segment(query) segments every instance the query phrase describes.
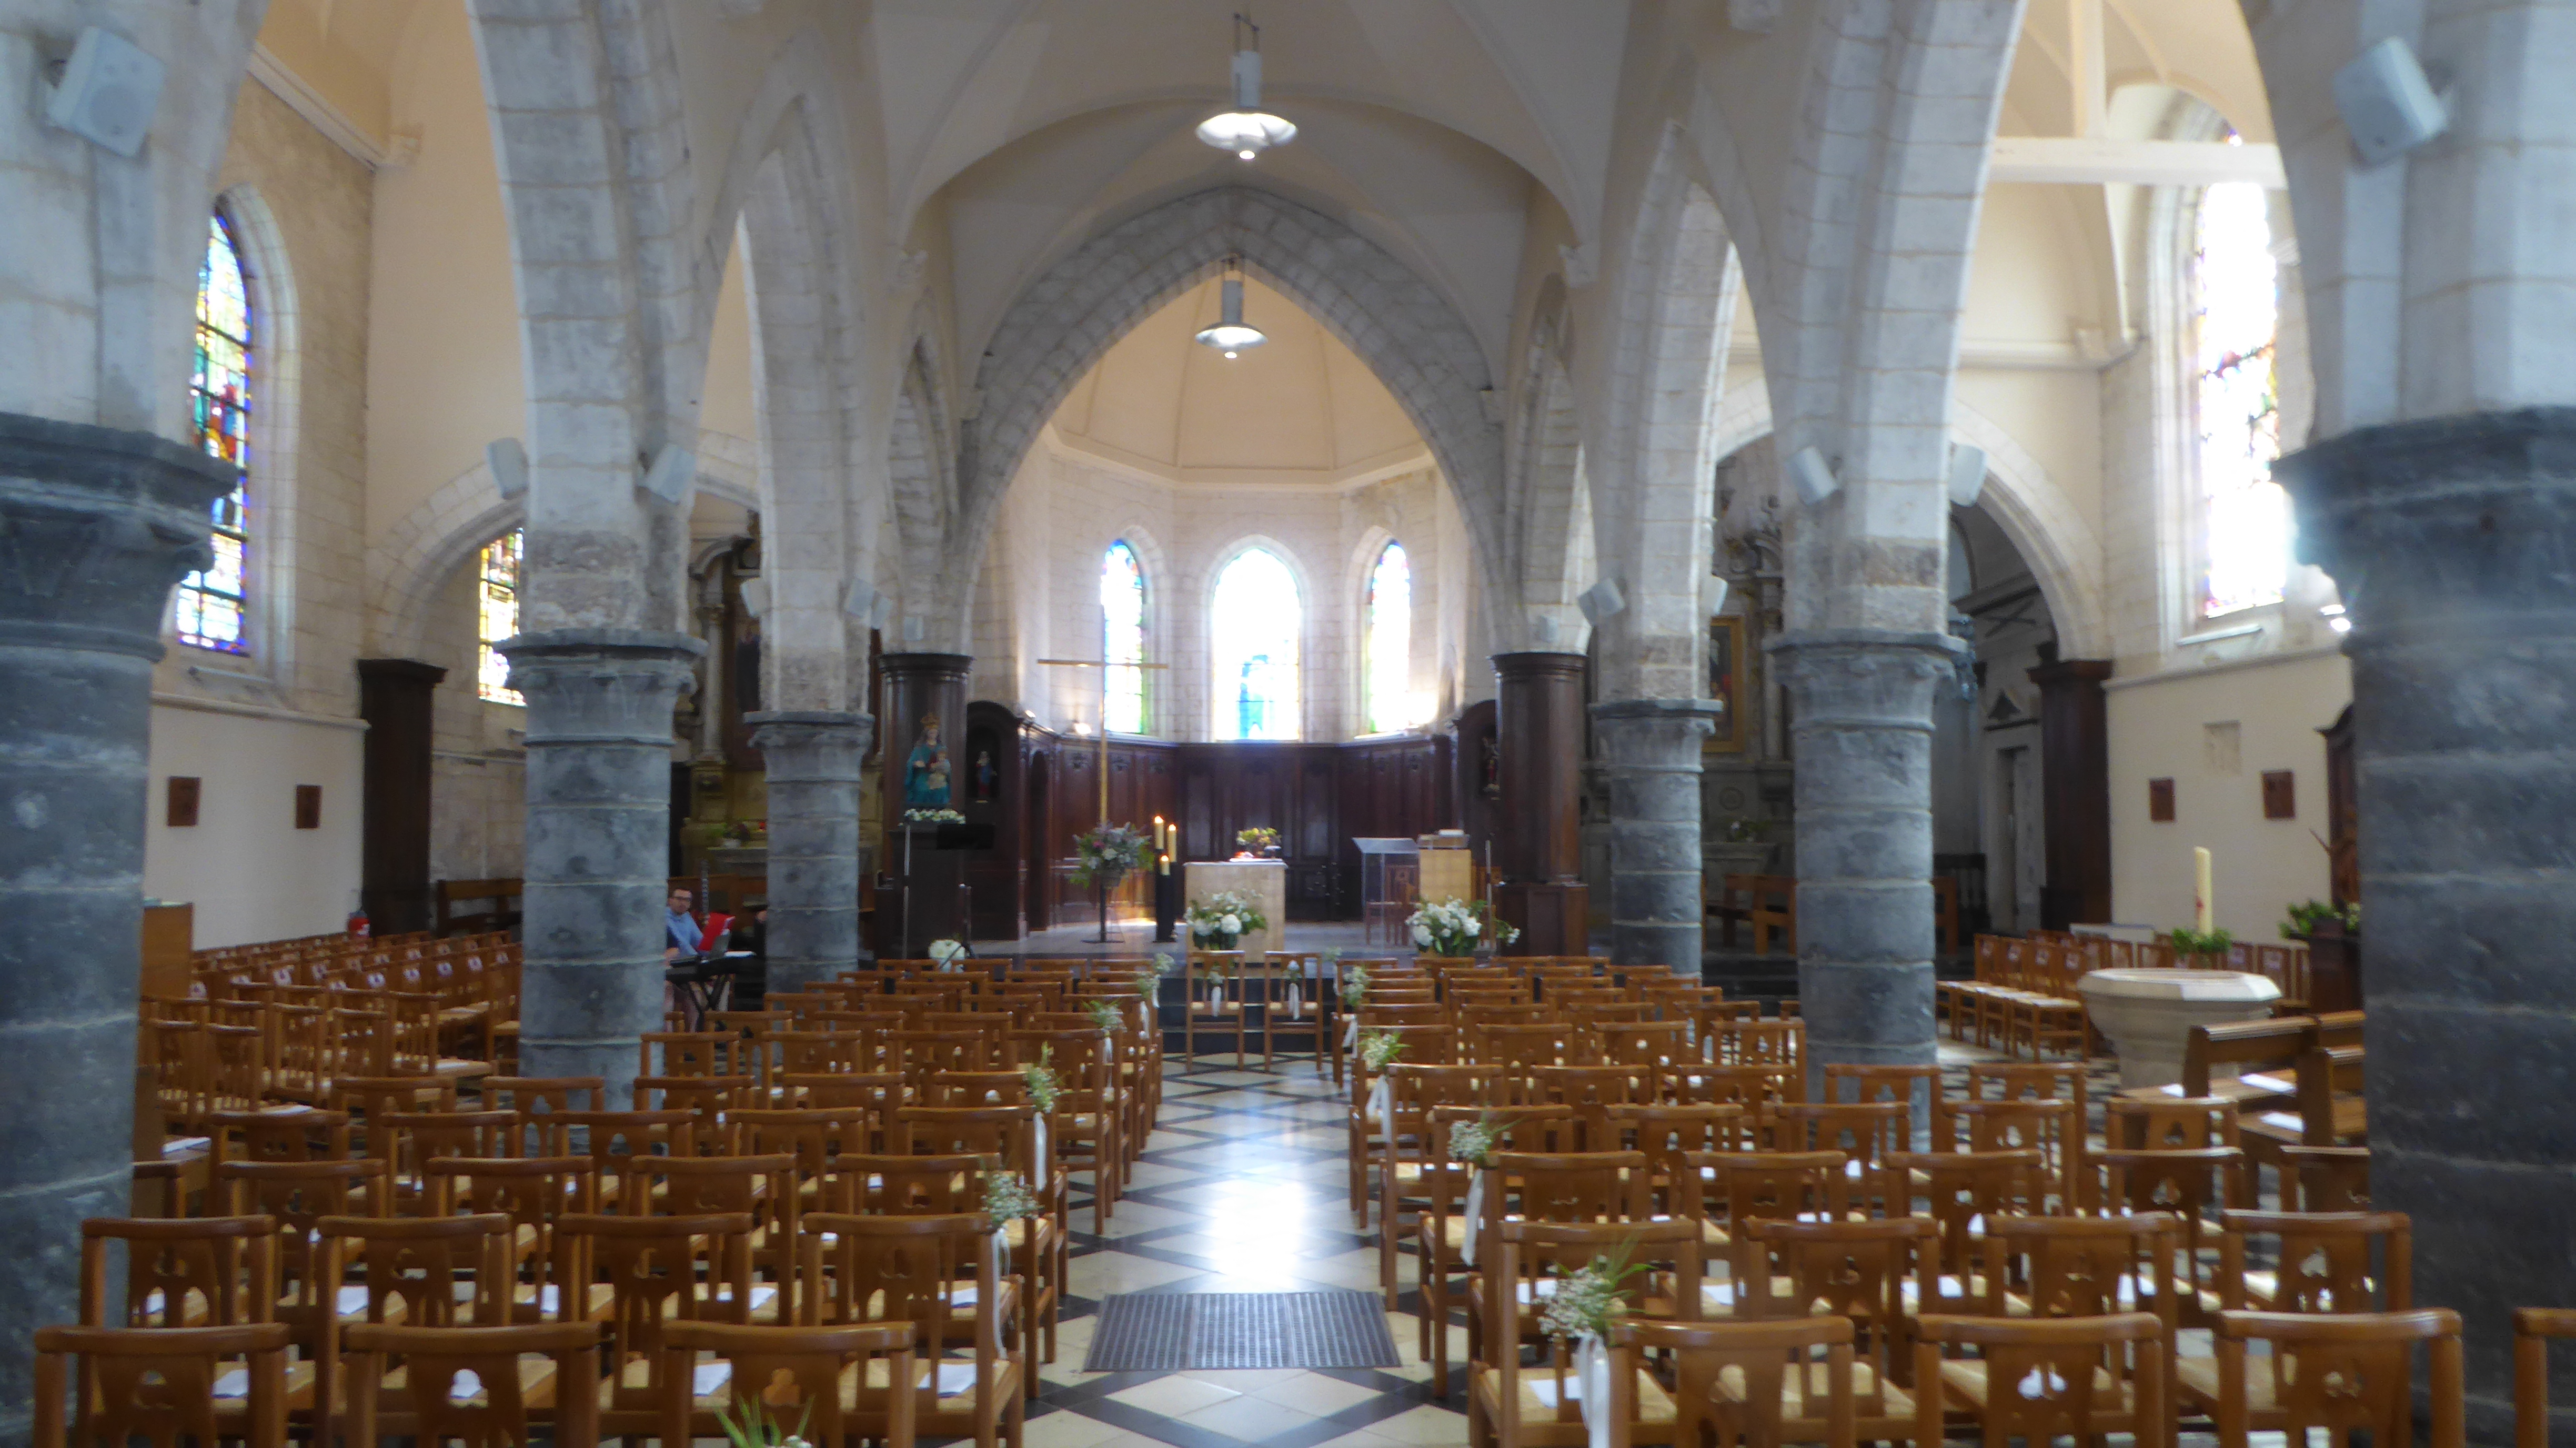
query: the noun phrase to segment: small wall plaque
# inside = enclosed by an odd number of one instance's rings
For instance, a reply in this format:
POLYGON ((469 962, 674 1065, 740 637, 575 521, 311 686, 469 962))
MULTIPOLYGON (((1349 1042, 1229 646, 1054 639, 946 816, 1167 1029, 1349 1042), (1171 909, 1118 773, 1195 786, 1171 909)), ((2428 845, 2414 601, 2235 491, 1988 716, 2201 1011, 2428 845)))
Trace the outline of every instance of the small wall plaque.
POLYGON ((2174 779, 2168 777, 2148 780, 2148 799, 2151 822, 2167 823, 2176 820, 2174 779))
POLYGON ((320 785, 296 785, 295 790, 294 827, 299 830, 319 829, 321 821, 322 797, 323 791, 320 785))
POLYGON ((2288 770, 2262 772, 2261 781, 2264 816, 2267 820, 2287 820, 2296 818, 2295 788, 2295 772, 2288 770))
POLYGON ((168 776, 167 786, 165 824, 172 828, 191 828, 197 826, 201 793, 201 777, 168 776))

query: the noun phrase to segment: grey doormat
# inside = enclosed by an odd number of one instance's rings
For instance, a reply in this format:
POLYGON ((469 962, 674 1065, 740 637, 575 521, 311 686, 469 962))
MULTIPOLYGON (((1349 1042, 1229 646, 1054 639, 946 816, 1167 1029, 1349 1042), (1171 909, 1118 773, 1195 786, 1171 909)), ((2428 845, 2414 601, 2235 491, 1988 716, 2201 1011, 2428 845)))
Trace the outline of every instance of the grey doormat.
POLYGON ((1391 1368, 1401 1366, 1378 1293, 1341 1290, 1299 1293, 1145 1293, 1114 1295, 1104 1298, 1083 1370, 1087 1372, 1347 1368, 1391 1368))

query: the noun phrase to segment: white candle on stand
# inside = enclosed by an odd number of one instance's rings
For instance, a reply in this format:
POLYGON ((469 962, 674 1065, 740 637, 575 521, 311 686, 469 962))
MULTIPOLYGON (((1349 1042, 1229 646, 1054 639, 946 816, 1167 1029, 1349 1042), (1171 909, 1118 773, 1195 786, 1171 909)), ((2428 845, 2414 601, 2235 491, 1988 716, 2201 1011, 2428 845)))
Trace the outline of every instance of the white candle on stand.
POLYGON ((2213 929, 2213 901, 2212 856, 2207 847, 2195 847, 2193 852, 2195 875, 2195 931, 2205 935, 2213 929))

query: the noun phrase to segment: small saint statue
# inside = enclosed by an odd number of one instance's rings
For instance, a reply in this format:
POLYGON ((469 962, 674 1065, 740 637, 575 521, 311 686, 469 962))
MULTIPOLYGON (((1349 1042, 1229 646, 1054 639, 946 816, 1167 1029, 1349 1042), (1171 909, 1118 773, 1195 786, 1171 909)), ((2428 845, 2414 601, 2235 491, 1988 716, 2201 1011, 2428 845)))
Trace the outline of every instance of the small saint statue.
POLYGON ((919 738, 907 759, 904 792, 905 807, 909 809, 944 809, 950 806, 950 761, 940 737, 941 722, 937 712, 926 712, 922 717, 919 738))

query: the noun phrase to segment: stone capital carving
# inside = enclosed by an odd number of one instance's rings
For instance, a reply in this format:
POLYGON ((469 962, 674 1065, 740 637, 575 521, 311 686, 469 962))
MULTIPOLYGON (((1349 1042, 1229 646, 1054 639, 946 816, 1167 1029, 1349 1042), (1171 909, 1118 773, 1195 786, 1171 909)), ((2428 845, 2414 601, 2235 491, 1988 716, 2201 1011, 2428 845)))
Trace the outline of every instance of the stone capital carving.
POLYGON ((239 473, 229 463, 156 435, 0 412, 0 623, 16 642, 160 657, 159 625, 171 585, 208 562, 209 506, 236 485, 239 473))
POLYGON ((2354 649, 2403 634, 2486 628, 2497 611, 2525 619, 2556 613, 2576 622, 2576 407, 2538 407, 2391 423, 2342 434, 2280 459, 2274 469, 2296 506, 2301 558, 2332 575, 2352 613, 2354 649))
POLYGON ((526 743, 532 748, 572 744, 633 744, 666 746, 673 740, 672 707, 680 693, 694 689, 693 666, 705 650, 705 642, 683 634, 627 629, 562 629, 518 635, 494 646, 511 661, 511 684, 529 704, 526 743))
POLYGON ((1931 688, 1955 676, 1955 661, 1966 651, 1959 639, 1940 633, 1861 629, 1819 629, 1779 635, 1764 644, 1786 667, 1786 681, 1799 703, 1795 725, 1800 732, 1828 725, 1930 728, 1931 688))
POLYGON ((871 715, 841 711, 767 711, 746 714, 743 721, 752 727, 751 744, 763 751, 767 779, 772 786, 790 783, 856 783, 860 776, 860 765, 874 737, 875 721, 871 715))

